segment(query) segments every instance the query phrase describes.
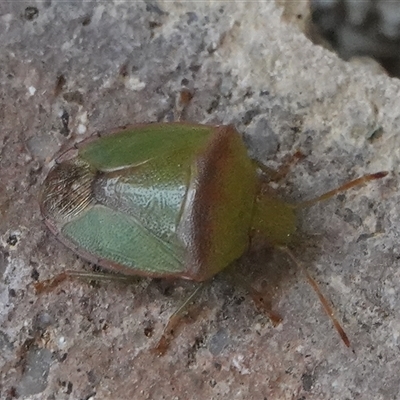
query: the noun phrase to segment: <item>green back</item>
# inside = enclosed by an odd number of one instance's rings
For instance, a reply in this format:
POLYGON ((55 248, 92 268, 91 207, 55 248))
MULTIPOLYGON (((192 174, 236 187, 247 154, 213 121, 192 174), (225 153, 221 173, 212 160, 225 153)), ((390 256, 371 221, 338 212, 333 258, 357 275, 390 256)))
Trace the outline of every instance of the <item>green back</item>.
POLYGON ((98 205, 82 213, 80 217, 65 225, 62 232, 87 252, 96 256, 141 272, 162 276, 183 271, 185 267, 185 249, 176 232, 192 172, 192 164, 196 154, 204 149, 213 127, 178 124, 157 125, 153 124, 120 132, 85 144, 79 150, 79 158, 90 164, 98 173, 93 186, 94 196, 98 205))
POLYGON ((193 152, 196 152, 200 146, 206 142, 209 136, 213 131, 213 127, 202 125, 197 125, 177 123, 169 124, 148 124, 141 126, 133 127, 111 135, 101 137, 82 146, 79 150, 79 157, 86 161, 97 170, 102 171, 110 171, 122 169, 126 167, 131 167, 150 160, 155 160, 171 156, 176 153, 180 153, 182 158, 189 158, 193 156, 193 152))
POLYGON ((101 260, 107 260, 125 267, 145 271, 151 274, 171 274, 180 272, 183 268, 182 261, 179 257, 179 249, 161 240, 144 227, 139 221, 122 213, 101 205, 97 205, 86 212, 78 219, 64 226, 61 232, 67 237, 71 239, 87 252, 96 255, 101 260))

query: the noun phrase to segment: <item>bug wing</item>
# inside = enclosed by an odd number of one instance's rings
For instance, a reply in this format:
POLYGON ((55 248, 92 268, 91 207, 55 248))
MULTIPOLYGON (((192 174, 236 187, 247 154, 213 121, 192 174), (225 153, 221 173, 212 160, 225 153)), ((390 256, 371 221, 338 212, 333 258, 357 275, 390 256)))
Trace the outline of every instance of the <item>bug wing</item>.
POLYGON ((84 142, 79 146, 78 155, 57 165, 46 180, 42 196, 42 210, 48 224, 65 244, 84 257, 99 264, 125 273, 155 276, 181 276, 185 265, 186 247, 177 234, 177 227, 180 221, 190 178, 193 154, 205 145, 213 127, 179 124, 154 124, 128 129, 115 134, 84 142))

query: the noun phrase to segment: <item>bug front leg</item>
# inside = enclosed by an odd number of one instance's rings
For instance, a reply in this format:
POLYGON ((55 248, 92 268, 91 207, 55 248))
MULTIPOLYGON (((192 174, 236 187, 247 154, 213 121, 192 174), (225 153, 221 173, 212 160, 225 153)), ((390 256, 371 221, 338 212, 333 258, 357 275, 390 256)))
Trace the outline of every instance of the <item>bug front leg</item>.
POLYGON ((333 309, 326 298, 321 291, 318 284, 315 280, 307 270, 295 257, 288 247, 279 246, 278 249, 287 255, 291 260, 297 267, 297 268, 303 272, 307 280, 317 295, 326 313, 331 320, 334 326, 342 340, 344 344, 348 347, 350 347, 350 341, 348 337, 340 323, 336 317, 333 309))
POLYGON ((266 176, 270 182, 278 182, 284 179, 290 171, 293 166, 299 161, 305 157, 303 153, 298 150, 293 154, 289 156, 277 170, 272 169, 266 166, 259 162, 255 161, 257 166, 266 176))
POLYGON ((274 327, 278 325, 282 322, 282 318, 279 314, 272 310, 271 301, 267 299, 265 295, 253 287, 249 281, 240 273, 234 270, 234 268, 230 268, 226 275, 232 282, 235 286, 239 286, 246 290, 258 308, 267 315, 274 327))

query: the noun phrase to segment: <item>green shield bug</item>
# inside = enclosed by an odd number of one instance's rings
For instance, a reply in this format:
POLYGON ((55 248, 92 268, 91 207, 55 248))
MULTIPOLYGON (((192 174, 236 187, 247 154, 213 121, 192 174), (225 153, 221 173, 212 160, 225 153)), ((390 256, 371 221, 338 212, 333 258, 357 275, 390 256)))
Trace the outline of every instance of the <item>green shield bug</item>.
MULTIPOLYGON (((286 247, 296 229, 295 206, 261 193, 259 166, 248 157, 246 148, 240 136, 232 126, 213 126, 179 123, 156 123, 132 126, 107 135, 85 140, 59 157, 44 182, 40 197, 40 208, 46 224, 60 241, 84 258, 105 268, 127 275, 139 275, 151 277, 180 278, 201 282, 208 280, 239 258, 248 249, 252 233, 259 234, 270 246, 286 247)), ((387 172, 378 172, 358 179, 300 206, 312 204, 361 183, 386 176, 387 172)), ((324 304, 328 314, 332 311, 324 304)))

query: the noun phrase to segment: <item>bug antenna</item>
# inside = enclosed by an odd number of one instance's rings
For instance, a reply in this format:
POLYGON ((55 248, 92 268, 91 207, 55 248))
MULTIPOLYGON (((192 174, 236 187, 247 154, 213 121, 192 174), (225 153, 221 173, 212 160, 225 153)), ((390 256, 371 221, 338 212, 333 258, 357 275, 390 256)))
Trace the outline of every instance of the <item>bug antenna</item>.
POLYGON ((347 335, 339 322, 335 316, 333 309, 330 305, 328 301, 321 291, 317 283, 307 270, 295 257, 289 248, 281 246, 277 247, 288 256, 298 269, 302 271, 306 277, 309 283, 312 287, 316 293, 326 313, 331 320, 335 328, 339 334, 342 340, 347 347, 350 347, 350 341, 347 335))
POLYGON ((376 173, 365 175, 346 183, 341 186, 326 193, 316 198, 302 202, 294 206, 295 209, 309 207, 317 203, 328 199, 339 193, 346 191, 354 187, 364 184, 373 180, 380 179, 388 175, 389 171, 382 171, 376 173))

